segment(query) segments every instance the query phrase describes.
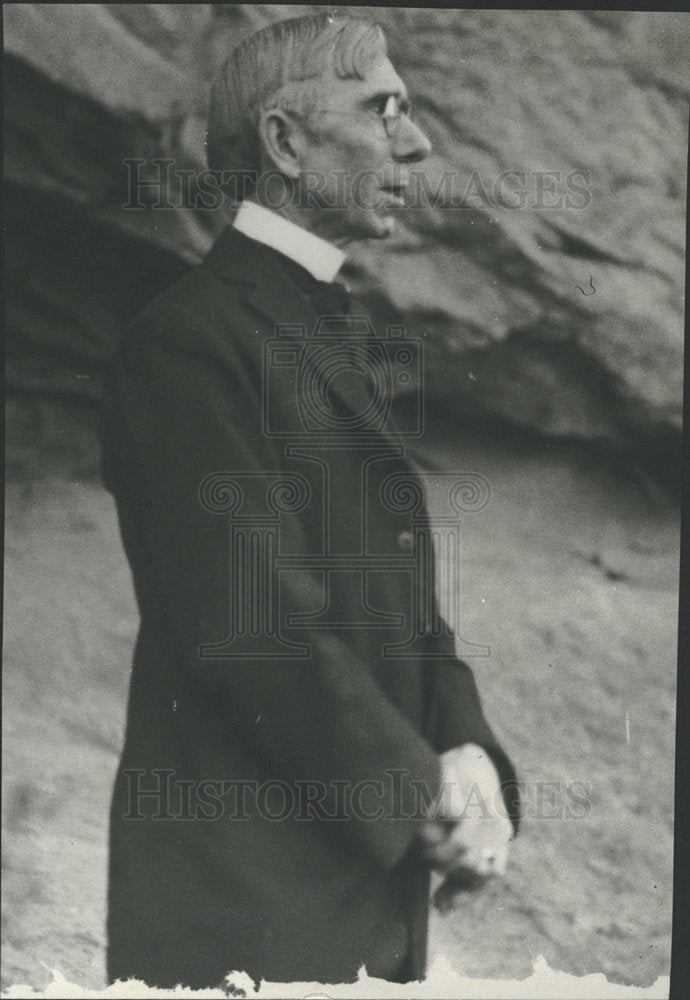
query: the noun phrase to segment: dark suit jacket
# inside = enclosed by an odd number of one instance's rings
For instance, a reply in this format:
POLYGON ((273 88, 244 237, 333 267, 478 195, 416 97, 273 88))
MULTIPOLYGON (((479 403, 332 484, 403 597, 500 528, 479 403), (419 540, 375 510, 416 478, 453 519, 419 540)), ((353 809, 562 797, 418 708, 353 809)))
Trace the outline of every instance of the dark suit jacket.
MULTIPOLYGON (((338 483, 324 511, 324 465, 315 453, 286 455, 286 441, 267 432, 265 404, 293 424, 296 403, 289 362, 264 399, 263 347, 279 323, 315 324, 317 316, 280 255, 228 228, 203 262, 144 310, 123 336, 104 397, 102 437, 105 482, 115 497, 141 615, 130 693, 126 738, 112 805, 108 925, 110 978, 137 976, 154 985, 211 986, 234 968, 271 980, 352 981, 363 963, 372 975, 389 976, 407 954, 412 976, 424 974, 428 877, 415 855, 422 785, 428 797, 439 791, 438 753, 468 741, 486 746, 506 782, 515 776, 483 716, 471 670, 454 655, 452 637, 425 629, 412 659, 381 655, 384 642, 402 639, 398 626, 363 627, 361 616, 396 615, 410 605, 410 571, 385 569, 385 558, 402 555, 398 542, 404 519, 379 503, 355 503, 367 467, 367 495, 378 496, 383 478, 395 472, 413 475, 389 437, 370 438, 326 455, 338 483), (291 566, 278 572, 265 561, 263 582, 280 632, 288 614, 313 617, 282 631, 309 654, 295 657, 274 632, 262 643, 241 590, 251 545, 262 546, 269 535, 291 566), (356 569, 348 572, 346 557, 362 534, 384 568, 367 575, 365 599, 356 569), (346 558, 330 582, 330 605, 323 611, 326 574, 319 562, 327 516, 333 551, 346 558), (297 475, 279 496, 266 505, 267 488, 285 474, 297 475), (306 483, 306 506, 289 500, 306 483), (228 639, 242 629, 248 652, 228 639), (234 476, 242 492, 241 503, 226 480, 234 476), (273 534, 279 507, 280 538, 273 534)), ((358 403, 345 384, 334 405, 344 414, 358 403)))

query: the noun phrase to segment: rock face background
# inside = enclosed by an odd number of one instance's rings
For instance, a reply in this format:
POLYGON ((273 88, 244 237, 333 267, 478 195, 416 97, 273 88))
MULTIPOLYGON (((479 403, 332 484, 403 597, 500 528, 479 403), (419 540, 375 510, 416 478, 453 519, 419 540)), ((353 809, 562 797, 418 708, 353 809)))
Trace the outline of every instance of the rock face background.
MULTIPOLYGON (((433 940, 467 976, 525 976, 541 952, 554 967, 578 974, 602 971, 618 982, 648 983, 668 971, 672 829, 672 773, 678 550, 675 500, 680 440, 688 19, 671 13, 375 10, 387 30, 392 54, 436 149, 426 172, 437 202, 413 208, 390 244, 355 248, 349 276, 380 322, 402 320, 427 348, 426 403, 435 416, 426 454, 442 468, 479 471, 491 482, 492 502, 463 528, 461 617, 465 639, 491 644, 492 656, 471 661, 490 717, 528 784, 529 813, 506 882, 468 900, 460 913, 433 922, 433 940), (588 785, 584 815, 563 791, 574 782, 588 785)), ((153 157, 173 160, 178 170, 201 171, 208 83, 227 50, 255 27, 305 8, 239 5, 8 4, 4 6, 8 373, 8 475, 5 663, 6 983, 44 984, 56 964, 77 982, 98 988, 103 982, 106 817, 119 746, 137 616, 111 501, 100 488, 93 421, 100 380, 124 321, 203 253, 226 220, 222 211, 152 208, 129 210, 126 160, 145 160, 141 176, 151 179, 153 157)))
MULTIPOLYGON (((671 475, 680 429, 688 19, 684 15, 604 12, 382 10, 375 13, 389 31, 391 56, 406 80, 435 152, 425 171, 433 198, 411 211, 392 245, 356 248, 352 270, 358 286, 380 318, 400 318, 427 343, 428 395, 441 400, 455 419, 488 415, 548 436, 610 443, 671 475)), ((208 83, 225 54, 237 41, 266 21, 306 10, 298 6, 9 4, 5 9, 7 60, 6 178, 10 188, 9 271, 10 379, 16 388, 84 399, 98 394, 97 381, 121 323, 186 262, 196 261, 227 220, 221 210, 125 210, 129 170, 153 177, 153 157, 173 160, 176 169, 201 170, 208 83), (123 160, 148 160, 147 165, 126 168, 123 160)), ((181 195, 172 179, 171 202, 181 195)))

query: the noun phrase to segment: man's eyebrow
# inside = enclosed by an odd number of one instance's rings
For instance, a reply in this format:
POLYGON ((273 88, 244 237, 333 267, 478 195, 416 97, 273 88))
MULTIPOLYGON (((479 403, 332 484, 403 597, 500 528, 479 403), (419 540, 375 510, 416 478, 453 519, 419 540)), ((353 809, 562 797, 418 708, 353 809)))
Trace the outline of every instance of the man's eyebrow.
POLYGON ((392 96, 396 97, 404 101, 409 99, 407 93, 399 88, 389 88, 375 93, 367 95, 364 99, 366 103, 387 99, 392 96))

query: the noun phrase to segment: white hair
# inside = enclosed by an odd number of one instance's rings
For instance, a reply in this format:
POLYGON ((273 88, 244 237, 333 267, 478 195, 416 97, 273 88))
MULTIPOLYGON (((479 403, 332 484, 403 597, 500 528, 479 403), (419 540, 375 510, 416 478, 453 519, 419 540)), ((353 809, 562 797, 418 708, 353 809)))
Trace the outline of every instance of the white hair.
POLYGON ((246 38, 228 57, 212 84, 207 133, 207 160, 210 169, 216 171, 236 171, 245 175, 245 194, 251 191, 251 175, 256 176, 261 166, 258 126, 261 112, 271 106, 298 113, 307 113, 316 102, 320 82, 330 69, 338 79, 364 79, 367 68, 375 57, 386 54, 386 40, 380 25, 360 18, 323 13, 278 21, 246 38))

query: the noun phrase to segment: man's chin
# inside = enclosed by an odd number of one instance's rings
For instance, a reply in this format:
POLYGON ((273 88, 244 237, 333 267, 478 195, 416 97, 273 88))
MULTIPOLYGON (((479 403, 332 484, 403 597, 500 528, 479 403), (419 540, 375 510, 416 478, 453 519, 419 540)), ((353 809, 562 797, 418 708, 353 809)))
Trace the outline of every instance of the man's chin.
POLYGON ((391 215, 386 215, 380 220, 381 226, 381 230, 379 238, 385 239, 392 235, 396 227, 396 219, 391 215))
POLYGON ((392 235, 396 226, 396 221, 393 215, 388 213, 384 214, 375 213, 366 226, 361 228, 367 230, 358 238, 365 239, 386 239, 392 235))
POLYGON ((396 220, 392 213, 380 213, 373 211, 364 219, 358 219, 356 224, 350 224, 348 228, 349 232, 345 242, 354 242, 366 240, 385 240, 392 235, 396 227, 396 220))

